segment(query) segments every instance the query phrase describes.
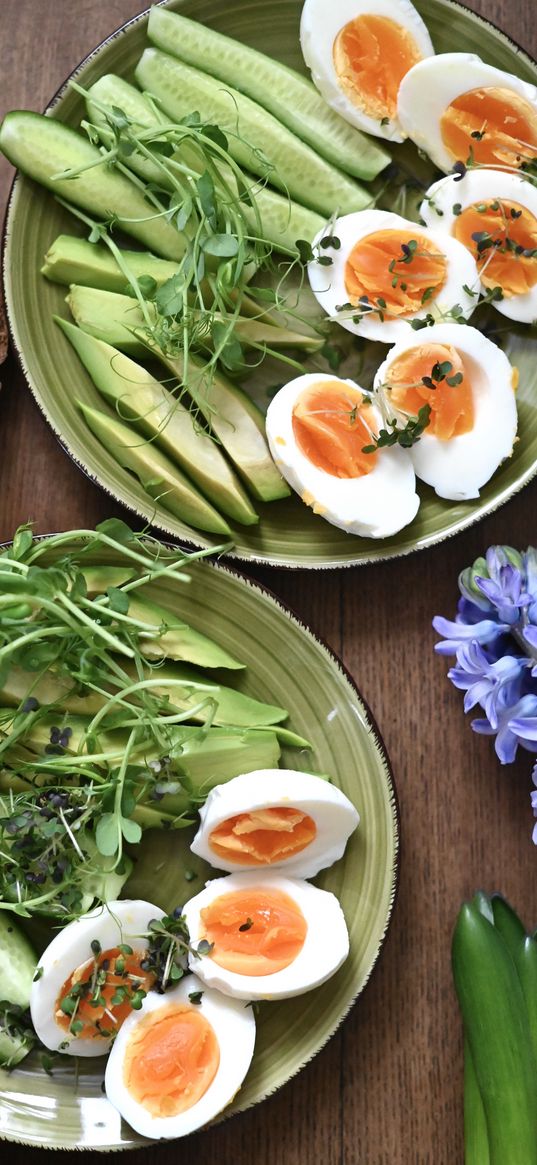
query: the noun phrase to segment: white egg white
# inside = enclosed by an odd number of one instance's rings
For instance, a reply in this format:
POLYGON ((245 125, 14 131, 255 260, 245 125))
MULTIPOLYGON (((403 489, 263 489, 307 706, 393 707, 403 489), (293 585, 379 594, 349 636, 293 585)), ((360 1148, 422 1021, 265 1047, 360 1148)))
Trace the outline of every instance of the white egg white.
MULTIPOLYGON (((537 188, 522 175, 485 168, 468 171, 462 179, 449 175, 439 180, 430 187, 420 207, 420 214, 428 226, 450 235, 454 232, 459 213, 476 203, 489 204, 495 200, 503 200, 518 204, 528 210, 537 221, 537 188)), ((537 284, 526 294, 507 296, 493 303, 496 309, 506 317, 524 323, 531 323, 537 321, 537 284)))
POLYGON ((441 119, 449 105, 459 97, 472 90, 491 87, 509 89, 524 99, 537 110, 537 87, 521 80, 517 77, 487 64, 473 53, 446 53, 420 61, 410 69, 403 79, 399 90, 398 103, 398 115, 406 133, 444 173, 450 171, 456 161, 466 162, 466 158, 455 159, 444 144, 441 132, 441 119))
MULTIPOLYGON (((398 446, 379 450, 373 470, 358 478, 339 478, 314 465, 298 447, 293 430, 293 409, 303 390, 325 381, 332 384, 337 378, 332 375, 306 374, 296 378, 280 389, 271 402, 266 416, 266 433, 272 456, 282 475, 314 512, 336 526, 351 534, 374 538, 388 537, 413 521, 419 507, 419 498, 415 491, 415 477, 411 462, 405 450, 398 446)), ((383 426, 383 419, 379 409, 372 404, 372 412, 379 431, 383 426)), ((363 391, 353 381, 341 381, 355 391, 363 391)))
POLYGON ((328 104, 347 121, 367 133, 389 140, 399 142, 404 140, 406 134, 397 119, 390 119, 384 124, 378 119, 372 117, 358 104, 353 102, 343 88, 334 63, 333 45, 341 29, 358 17, 370 14, 386 18, 402 27, 411 35, 423 57, 428 57, 435 52, 426 26, 410 0, 330 0, 305 0, 302 11, 300 37, 304 59, 311 72, 314 83, 328 104))
POLYGON ((102 951, 114 949, 121 944, 127 944, 136 952, 146 951, 148 925, 151 920, 164 918, 164 912, 154 905, 140 900, 119 900, 100 906, 70 923, 58 932, 39 960, 39 977, 32 985, 30 1004, 32 1023, 41 1042, 49 1049, 83 1057, 104 1055, 108 1050, 112 1039, 71 1037, 56 1021, 56 1013, 59 996, 65 983, 76 969, 93 959, 91 942, 96 939, 100 944, 102 951))
POLYGON ((480 490, 489 480, 503 460, 511 455, 517 431, 517 414, 514 389, 514 370, 504 352, 477 330, 468 326, 452 324, 439 324, 416 334, 412 338, 393 347, 375 376, 375 387, 390 383, 390 366, 406 352, 425 343, 450 345, 460 354, 469 373, 472 386, 474 410, 474 424, 471 431, 443 441, 426 430, 418 442, 409 450, 417 477, 433 487, 439 497, 456 501, 464 501, 478 497, 480 490))
POLYGON ((213 1119, 232 1101, 249 1069, 254 1050, 256 1027, 253 1009, 209 989, 195 976, 189 975, 174 988, 164 994, 148 994, 140 1010, 127 1018, 115 1041, 106 1067, 105 1086, 107 1098, 134 1130, 148 1138, 178 1138, 189 1134, 213 1119), (125 1081, 124 1068, 125 1056, 132 1038, 147 1018, 164 1009, 169 1009, 178 1006, 191 1006, 204 1017, 213 1029, 219 1046, 220 1058, 216 1074, 203 1096, 187 1110, 174 1116, 156 1117, 130 1093, 125 1081), (202 996, 198 1004, 191 1003, 188 996, 200 992, 202 996))
POLYGON ((317 888, 308 882, 265 871, 251 871, 242 873, 234 873, 208 882, 205 888, 185 905, 184 910, 192 944, 195 948, 203 937, 202 930, 201 911, 216 899, 229 893, 257 888, 275 890, 287 895, 297 904, 307 922, 307 934, 301 951, 289 965, 268 975, 253 976, 232 971, 218 965, 210 954, 189 957, 190 967, 205 984, 237 999, 260 1000, 273 1000, 297 996, 323 983, 335 973, 346 959, 349 951, 349 937, 342 909, 335 895, 317 888))
MULTIPOLYGON (((329 232, 339 240, 339 248, 322 248, 319 256, 333 259, 330 267, 319 264, 317 247, 326 230, 314 239, 313 248, 317 256, 307 267, 312 291, 323 310, 346 330, 369 339, 389 344, 394 343, 412 333, 411 320, 423 318, 427 315, 451 310, 456 304, 460 305, 464 318, 469 318, 477 300, 464 290, 465 286, 471 290, 480 286, 474 259, 462 244, 448 235, 419 225, 390 212, 381 210, 364 210, 337 218, 329 232), (447 273, 444 285, 436 297, 429 300, 415 313, 395 318, 388 315, 382 320, 376 311, 365 311, 356 323, 351 311, 337 311, 350 300, 345 283, 346 263, 355 245, 361 240, 377 232, 386 230, 404 231, 409 241, 425 235, 447 259, 447 273)), ((391 276, 387 270, 385 291, 389 293, 391 276)))
POLYGON ((291 770, 258 770, 238 776, 212 789, 205 804, 200 810, 200 826, 191 846, 193 852, 215 867, 230 871, 250 869, 281 869, 286 875, 306 879, 314 876, 322 869, 329 867, 342 856, 349 837, 360 821, 358 811, 342 791, 328 781, 307 773, 291 770), (254 861, 234 861, 231 852, 228 860, 215 853, 210 842, 211 833, 229 819, 253 811, 281 807, 295 809, 311 817, 316 826, 316 836, 306 848, 298 853, 262 865, 254 861))

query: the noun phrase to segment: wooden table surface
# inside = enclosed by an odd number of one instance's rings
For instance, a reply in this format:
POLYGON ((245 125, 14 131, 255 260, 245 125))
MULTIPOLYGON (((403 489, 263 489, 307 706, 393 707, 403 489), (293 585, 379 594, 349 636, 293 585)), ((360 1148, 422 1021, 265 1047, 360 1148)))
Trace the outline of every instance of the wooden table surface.
MULTIPOLYGON (((488 520, 435 549, 383 565, 324 573, 248 570, 297 611, 341 655, 375 714, 392 761, 401 806, 402 842, 400 887, 395 914, 384 952, 370 986, 336 1036, 297 1078, 259 1107, 186 1141, 129 1154, 129 1162, 137 1164, 242 1165, 454 1165, 462 1160, 462 1050, 459 1017, 450 976, 450 936, 459 904, 478 887, 502 890, 529 923, 537 923, 537 854, 531 842, 530 759, 526 753, 517 765, 502 770, 487 739, 473 734, 463 716, 461 696, 445 680, 446 663, 433 653, 432 615, 453 615, 458 571, 492 543, 508 542, 521 548, 536 540, 537 481, 488 520)), ((39 533, 92 525, 120 509, 79 472, 57 444, 11 357, 0 373, 0 539, 9 539, 18 523, 32 518, 39 533)), ((3 0, 0 69, 4 107, 42 109, 70 70, 97 42, 144 7, 139 0, 3 0)), ((531 19, 532 0, 474 0, 473 5, 537 56, 537 27, 531 19)), ((4 1145, 1 1160, 20 1165, 52 1159, 52 1153, 4 1145)), ((0 206, 4 203, 11 178, 10 168, 0 159, 0 206)))

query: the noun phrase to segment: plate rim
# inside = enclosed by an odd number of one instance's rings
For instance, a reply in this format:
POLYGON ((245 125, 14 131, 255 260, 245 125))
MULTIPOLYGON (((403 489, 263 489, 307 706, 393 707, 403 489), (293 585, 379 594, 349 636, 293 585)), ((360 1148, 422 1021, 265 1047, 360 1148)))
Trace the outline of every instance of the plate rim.
MULTIPOLYGON (((353 994, 330 1031, 318 1046, 313 1054, 300 1062, 281 1084, 274 1085, 260 1099, 251 1101, 229 1113, 225 1110, 214 1120, 196 1131, 199 1132, 236 1117, 263 1102, 291 1082, 326 1046, 340 1028, 352 1009, 367 989, 379 965, 392 924, 400 888, 402 849, 401 812, 393 765, 375 716, 351 672, 335 649, 290 605, 282 600, 270 587, 246 575, 235 566, 210 559, 197 560, 196 566, 228 576, 240 587, 244 585, 254 593, 260 593, 270 606, 293 623, 298 631, 315 643, 345 680, 363 711, 368 735, 372 738, 384 772, 391 816, 394 851, 387 911, 377 949, 366 976, 358 991, 353 994)), ((54 1145, 53 1150, 108 1153, 137 1150, 154 1145, 154 1141, 144 1140, 143 1144, 125 1143, 118 1146, 80 1145, 75 1148, 69 1145, 54 1145)), ((1 1130, 0 1142, 19 1144, 36 1149, 35 1144, 1 1130)), ((173 553, 177 552, 177 545, 157 538, 161 546, 173 553)), ((34 536, 36 541, 46 541, 56 535, 51 532, 34 536)), ((12 541, 0 542, 0 551, 10 546, 12 541)), ((183 1138, 178 1138, 168 1143, 176 1143, 183 1138)), ((3 1093, 0 1089, 0 1105, 3 1093)))
MULTIPOLYGON (((454 538, 486 518, 511 500, 537 476, 537 456, 534 461, 515 483, 506 487, 489 502, 482 504, 477 511, 460 518, 452 528, 417 538, 413 545, 393 548, 387 555, 382 553, 383 540, 379 539, 379 551, 372 550, 365 559, 358 551, 341 561, 329 555, 323 560, 316 562, 305 561, 299 562, 281 561, 270 554, 232 549, 226 552, 224 558, 241 563, 287 570, 333 570, 367 566, 408 557, 454 538)), ((2 231, 0 256, 9 339, 26 384, 62 450, 83 474, 117 504, 136 516, 145 518, 159 534, 175 540, 175 544, 190 549, 200 548, 200 541, 177 535, 163 524, 155 524, 150 505, 145 514, 117 496, 113 489, 103 483, 75 454, 48 412, 27 367, 23 350, 18 338, 16 317, 12 310, 10 273, 8 269, 12 234, 12 219, 16 212, 20 187, 27 179, 16 170, 9 190, 2 231)), ((47 104, 44 113, 50 114, 67 91, 70 83, 103 48, 129 31, 131 27, 144 21, 149 15, 150 7, 136 14, 105 37, 78 63, 61 84, 47 104)), ((463 12, 469 19, 491 30, 529 65, 537 68, 537 61, 512 37, 497 26, 492 20, 470 9, 460 0, 435 0, 444 9, 463 12)), ((158 0, 158 7, 173 7, 177 0, 158 0)))

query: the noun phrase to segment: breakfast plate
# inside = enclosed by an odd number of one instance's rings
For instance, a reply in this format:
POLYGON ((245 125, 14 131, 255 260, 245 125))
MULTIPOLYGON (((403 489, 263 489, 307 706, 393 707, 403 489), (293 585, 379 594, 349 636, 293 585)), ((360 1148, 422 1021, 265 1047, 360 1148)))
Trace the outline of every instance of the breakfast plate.
MULTIPOLYGON (((14 184, 6 224, 4 273, 11 334, 33 394, 61 442, 78 465, 118 501, 167 534, 184 543, 207 546, 207 538, 165 511, 158 501, 152 504, 138 483, 87 429, 75 398, 90 406, 98 403, 98 394, 67 342, 60 344, 52 313, 65 315, 65 289, 44 280, 38 272, 46 251, 59 232, 83 230, 51 196, 21 176, 14 184)), ((240 560, 287 567, 322 568, 356 565, 400 556, 431 546, 461 531, 507 501, 533 477, 537 469, 537 342, 533 329, 510 322, 487 307, 477 323, 502 346, 519 373, 518 405, 519 437, 512 457, 503 462, 476 500, 444 501, 428 486, 419 484, 421 504, 416 518, 400 533, 376 540, 352 536, 327 523, 294 497, 259 505, 259 526, 233 527, 233 548, 229 555, 240 560)), ((179 5, 167 0, 164 4, 262 50, 304 73, 298 35, 300 0, 257 0, 247 5, 234 5, 222 0, 185 0, 179 5)), ((489 23, 451 0, 419 0, 417 7, 427 25, 437 52, 461 51, 478 53, 485 61, 535 83, 537 68, 527 55, 489 23)), ((78 82, 86 87, 106 72, 115 72, 129 80, 145 44, 146 14, 139 15, 98 47, 73 73, 78 82)), ((399 174, 392 191, 390 177, 381 204, 400 213, 416 202, 416 182, 426 189, 434 174, 433 168, 410 143, 390 148, 399 174), (402 190, 398 179, 406 174, 406 187, 402 190)), ((351 356, 346 374, 370 387, 374 371, 383 360, 384 348, 369 343, 351 356)), ((50 115, 76 127, 84 113, 82 98, 66 83, 49 107, 50 115)), ((266 387, 253 376, 247 387, 267 407, 266 387)))
MULTIPOLYGON (((393 908, 397 879, 399 834, 397 801, 390 766, 380 735, 363 699, 339 660, 306 626, 266 590, 223 567, 194 563, 187 565, 192 585, 179 588, 172 579, 156 579, 145 588, 147 598, 190 623, 247 665, 244 672, 234 672, 233 686, 253 697, 289 709, 289 727, 312 744, 312 749, 283 749, 282 766, 329 775, 359 810, 361 821, 342 858, 315 880, 320 887, 332 891, 341 902, 350 934, 350 954, 336 975, 323 985, 299 997, 259 1005, 255 1054, 244 1084, 224 1115, 239 1112, 260 1101, 296 1074, 329 1039, 367 983, 381 951, 393 908)), ((0 1137, 36 1146, 111 1150, 138 1147, 148 1142, 125 1125, 102 1091, 104 1059, 81 1059, 76 1072, 68 1057, 55 1058, 51 1075, 44 1074, 39 1054, 35 1052, 9 1074, 0 1070, 0 1137)), ((144 835, 136 865, 122 896, 144 899, 169 912, 201 889, 211 867, 189 850, 190 831, 158 831, 144 835)), ((38 952, 51 941, 50 929, 42 921, 26 923, 38 952)), ((113 551, 97 551, 91 565, 115 565, 113 551)), ((70 550, 64 542, 60 553, 70 550)))

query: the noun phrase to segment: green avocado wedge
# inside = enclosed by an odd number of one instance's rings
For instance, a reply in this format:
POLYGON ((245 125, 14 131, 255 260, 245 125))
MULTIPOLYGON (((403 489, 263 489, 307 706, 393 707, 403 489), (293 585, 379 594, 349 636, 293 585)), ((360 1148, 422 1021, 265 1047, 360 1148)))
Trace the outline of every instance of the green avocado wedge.
POLYGON ((242 670, 245 665, 213 641, 187 624, 180 618, 170 615, 170 611, 140 596, 130 595, 129 614, 161 632, 153 639, 148 639, 144 647, 144 654, 150 658, 166 658, 188 662, 201 667, 242 670))
MULTIPOLYGON (((179 466, 217 509, 241 524, 251 525, 258 521, 258 517, 239 482, 214 439, 202 428, 190 411, 146 370, 122 353, 59 317, 55 317, 57 323, 77 353, 97 388, 123 421, 131 421, 140 432, 155 440, 159 448, 179 466)), ((225 525, 220 532, 226 533, 225 525)))
POLYGON ((24 173, 48 188, 54 194, 102 219, 107 219, 113 214, 122 228, 142 243, 167 259, 180 259, 184 252, 184 242, 180 232, 163 217, 155 217, 143 195, 125 176, 114 169, 99 164, 102 157, 98 149, 83 136, 58 120, 28 111, 14 111, 7 114, 0 128, 0 149, 12 163, 24 173), (87 167, 75 180, 58 176, 71 169, 77 169, 87 167))
POLYGON ((120 465, 134 473, 150 497, 156 500, 173 514, 199 529, 215 534, 226 536, 231 534, 230 528, 223 518, 201 495, 179 470, 154 444, 137 435, 135 431, 112 415, 90 407, 79 401, 78 405, 89 428, 120 465))
MULTIPOLYGON (((104 245, 66 234, 59 234, 49 248, 44 257, 41 273, 50 281, 64 285, 79 284, 112 292, 123 293, 127 290, 127 281, 111 250, 104 245)), ((177 264, 145 252, 121 249, 123 259, 136 279, 148 276, 159 286, 177 273, 177 264)))

